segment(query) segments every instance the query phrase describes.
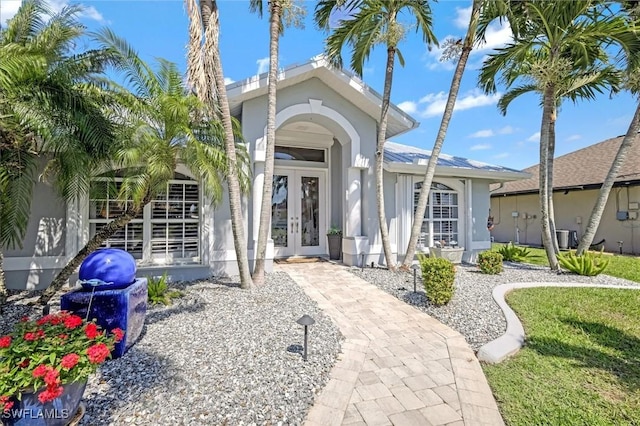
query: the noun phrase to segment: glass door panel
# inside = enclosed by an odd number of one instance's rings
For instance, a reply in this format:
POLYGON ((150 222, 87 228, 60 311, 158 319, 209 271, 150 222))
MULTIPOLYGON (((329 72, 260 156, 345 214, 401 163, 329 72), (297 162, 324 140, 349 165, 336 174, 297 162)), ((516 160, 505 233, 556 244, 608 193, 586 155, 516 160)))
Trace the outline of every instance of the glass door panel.
POLYGON ((289 190, 289 176, 285 175, 273 175, 273 181, 272 206, 271 237, 274 242, 274 247, 279 248, 286 248, 289 244, 289 228, 288 224, 289 208, 288 196, 289 190))
POLYGON ((319 188, 319 177, 301 176, 300 218, 301 246, 305 247, 318 246, 320 241, 320 220, 319 216, 320 208, 319 197, 320 193, 319 188))

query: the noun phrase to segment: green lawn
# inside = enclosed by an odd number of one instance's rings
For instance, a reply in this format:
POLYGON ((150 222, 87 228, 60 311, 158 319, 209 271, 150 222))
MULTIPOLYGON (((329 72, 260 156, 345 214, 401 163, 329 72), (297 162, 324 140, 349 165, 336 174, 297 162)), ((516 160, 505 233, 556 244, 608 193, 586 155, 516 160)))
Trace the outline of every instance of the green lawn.
POLYGON ((525 347, 512 358, 496 365, 484 365, 484 369, 506 423, 512 425, 640 425, 640 290, 565 288, 534 288, 517 290, 507 295, 507 300, 523 322, 527 338, 525 347))
MULTIPOLYGON (((609 264, 603 273, 613 276, 626 279, 637 282, 640 282, 640 258, 636 257, 620 255, 612 255, 605 253, 604 255, 611 259, 610 260, 609 264)), ((531 255, 527 263, 539 265, 548 266, 548 262, 545 251, 541 248, 529 248, 531 255)), ((499 243, 495 243, 491 246, 496 250, 505 244, 499 243)))

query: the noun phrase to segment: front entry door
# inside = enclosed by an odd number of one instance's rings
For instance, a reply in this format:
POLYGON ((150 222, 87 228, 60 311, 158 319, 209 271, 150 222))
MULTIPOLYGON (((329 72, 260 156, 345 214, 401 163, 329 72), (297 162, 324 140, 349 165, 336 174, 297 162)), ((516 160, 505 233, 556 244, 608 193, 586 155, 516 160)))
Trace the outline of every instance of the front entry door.
POLYGON ((272 212, 271 237, 274 241, 275 257, 282 257, 299 255, 305 256, 326 254, 326 210, 325 189, 326 175, 323 171, 287 170, 276 169, 273 179, 272 212))

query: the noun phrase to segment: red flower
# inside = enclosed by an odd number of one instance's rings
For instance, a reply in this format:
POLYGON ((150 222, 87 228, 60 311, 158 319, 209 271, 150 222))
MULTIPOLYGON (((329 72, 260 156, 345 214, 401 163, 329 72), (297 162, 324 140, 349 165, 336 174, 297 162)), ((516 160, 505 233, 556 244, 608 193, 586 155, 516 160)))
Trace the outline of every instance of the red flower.
POLYGON ((59 373, 58 371, 52 368, 49 368, 48 372, 45 374, 44 379, 45 383, 50 387, 51 386, 55 386, 60 384, 60 380, 59 373))
POLYGON ((64 318, 64 326, 69 329, 73 329, 81 325, 82 325, 83 321, 82 318, 76 315, 71 315, 64 318))
POLYGON ((14 403, 13 401, 9 401, 9 397, 7 396, 1 396, 0 399, 0 408, 2 408, 3 414, 7 412, 13 407, 14 403))
POLYGON ((50 314, 41 318, 36 321, 36 324, 40 326, 48 323, 54 316, 50 314))
POLYGON ((44 403, 55 400, 57 398, 63 393, 63 386, 47 386, 47 388, 38 395, 39 402, 44 403))
POLYGON ((63 339, 61 340, 65 340, 69 337, 68 336, 67 334, 60 334, 59 336, 58 334, 58 338, 63 339))
POLYGON ((110 355, 110 351, 108 347, 103 343, 99 343, 92 346, 87 349, 87 354, 91 363, 98 364, 104 362, 106 358, 110 355))
POLYGON ((88 338, 92 340, 99 336, 100 334, 98 331, 97 325, 94 323, 88 323, 85 328, 85 333, 88 338))
POLYGON ((24 340, 29 341, 33 341, 37 340, 38 337, 37 334, 32 332, 27 332, 29 333, 25 333, 24 338, 24 340))
POLYGON ((40 364, 34 369, 32 373, 33 377, 37 378, 42 377, 49 371, 50 367, 43 364, 40 364))
POLYGON ((45 334, 44 330, 40 329, 39 328, 36 332, 36 334, 37 338, 41 338, 45 336, 45 334))
POLYGON ((0 337, 0 348, 7 348, 10 346, 12 338, 10 337, 12 336, 2 336, 4 337, 0 337))
POLYGON ((61 360, 61 366, 66 369, 71 369, 78 363, 80 356, 74 353, 71 353, 64 356, 61 360))
POLYGON ((25 359, 17 365, 21 368, 25 368, 29 366, 30 364, 30 359, 26 358, 28 359, 25 359))
POLYGON ((120 342, 123 338, 125 333, 119 328, 116 328, 112 330, 113 335, 114 333, 116 343, 120 342))

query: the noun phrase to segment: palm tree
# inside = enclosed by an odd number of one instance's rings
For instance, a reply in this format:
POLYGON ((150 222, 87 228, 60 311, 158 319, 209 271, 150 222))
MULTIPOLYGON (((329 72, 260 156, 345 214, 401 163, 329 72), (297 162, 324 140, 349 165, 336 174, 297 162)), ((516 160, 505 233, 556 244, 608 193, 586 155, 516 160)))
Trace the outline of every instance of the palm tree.
MULTIPOLYGON (((141 60, 135 51, 124 41, 108 30, 104 30, 95 37, 103 47, 116 53, 119 58, 119 69, 133 89, 133 93, 112 83, 111 89, 119 100, 121 107, 114 120, 120 121, 118 143, 113 151, 113 160, 109 168, 118 171, 123 180, 116 195, 122 207, 123 212, 101 228, 60 272, 39 299, 38 303, 45 304, 66 281, 83 260, 128 223, 142 213, 142 209, 166 189, 179 162, 185 164, 202 185, 204 191, 213 204, 221 201, 223 192, 223 181, 228 174, 228 164, 223 143, 224 133, 221 124, 207 116, 204 106, 196 96, 188 92, 176 64, 159 58, 156 71, 141 60)), ((240 177, 241 188, 246 191, 249 186, 249 176, 245 173, 248 155, 242 144, 238 143, 238 162, 237 171, 240 177)), ((114 176, 114 173, 104 173, 99 176, 114 176)))
POLYGON ((541 213, 542 239, 551 269, 558 270, 557 243, 553 221, 553 162, 555 147, 555 123, 559 106, 565 98, 575 102, 581 99, 592 99, 599 93, 617 88, 620 76, 609 63, 609 57, 606 48, 612 43, 626 43, 626 23, 622 17, 612 12, 606 2, 586 0, 562 1, 536 0, 523 2, 511 1, 488 2, 481 19, 481 27, 485 28, 493 19, 508 19, 514 34, 513 42, 491 54, 482 67, 479 78, 480 84, 487 93, 497 92, 497 79, 509 89, 497 104, 504 115, 510 103, 520 95, 532 92, 538 93, 541 98, 542 114, 540 133, 540 177, 539 181, 541 213))
MULTIPOLYGON (((67 7, 55 15, 41 0, 30 0, 23 3, 17 13, 0 32, 0 157, 0 248, 21 246, 29 219, 31 200, 37 162, 39 158, 47 162, 45 177, 52 176, 57 188, 64 197, 89 184, 84 177, 99 161, 103 160, 114 137, 113 126, 103 113, 101 104, 107 100, 95 84, 97 76, 113 59, 108 51, 98 49, 77 53, 72 53, 85 28, 75 19, 80 7, 67 7), (73 168, 79 171, 75 179, 57 179, 73 168)), ((0 300, 6 294, 1 252, 0 254, 0 300)))
POLYGON ((437 44, 436 38, 432 31, 432 14, 428 0, 320 0, 315 9, 315 19, 319 27, 327 31, 331 30, 333 14, 340 11, 344 16, 326 39, 326 53, 329 60, 334 66, 342 67, 342 49, 348 45, 351 49, 351 68, 357 75, 362 76, 364 65, 374 47, 379 44, 385 45, 387 53, 381 111, 377 132, 375 173, 377 210, 382 243, 387 266, 391 269, 396 268, 393 260, 384 203, 383 182, 384 149, 395 59, 397 54, 400 65, 404 66, 404 59, 398 45, 404 38, 408 28, 399 20, 401 14, 406 13, 415 18, 416 31, 420 33, 424 42, 428 45, 437 44))
MULTIPOLYGON (((634 143, 638 143, 637 141, 640 130, 640 102, 639 102, 631 122, 602 185, 590 216, 584 233, 579 243, 577 250, 578 256, 588 250, 593 241, 608 200, 609 195, 611 190, 620 170, 627 160, 627 156, 634 143)), ((638 69, 638 45, 631 47, 631 53, 626 55, 628 72, 626 74, 626 88, 637 97, 640 93, 640 79, 638 69)), ((622 2, 630 22, 630 31, 633 38, 633 31, 637 32, 638 6, 637 2, 622 2)))
MULTIPOLYGON (((284 29, 283 20, 299 25, 300 21, 297 18, 303 15, 304 9, 300 8, 294 8, 291 0, 268 0, 269 10, 270 29, 268 87, 267 132, 266 137, 263 194, 260 212, 257 246, 255 250, 255 266, 253 274, 254 284, 259 285, 264 283, 266 249, 268 236, 271 223, 271 212, 273 185, 275 147, 276 105, 277 78, 278 64, 279 38, 284 29)), ((262 16, 263 4, 262 0, 250 0, 250 9, 262 16)))
POLYGON ((212 0, 200 0, 199 6, 197 0, 185 0, 190 23, 189 28, 189 39, 187 59, 188 72, 187 77, 189 83, 202 103, 207 106, 212 116, 218 118, 224 130, 224 141, 227 163, 227 181, 234 245, 239 271, 242 289, 249 289, 253 285, 249 266, 242 211, 242 189, 241 180, 236 166, 241 159, 235 139, 233 125, 227 97, 219 49, 219 13, 216 1, 212 0))
POLYGON ((483 0, 473 0, 469 25, 465 38, 460 45, 457 41, 450 45, 450 49, 457 50, 458 46, 460 49, 458 61, 452 79, 447 101, 438 132, 428 162, 414 215, 411 233, 403 264, 403 268, 409 268, 415 256, 416 247, 421 230, 436 166, 446 135, 448 127, 453 111, 464 71, 470 54, 473 47, 481 6, 483 0))

